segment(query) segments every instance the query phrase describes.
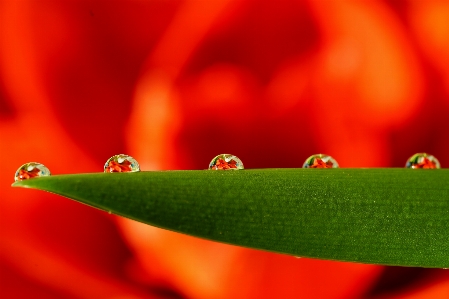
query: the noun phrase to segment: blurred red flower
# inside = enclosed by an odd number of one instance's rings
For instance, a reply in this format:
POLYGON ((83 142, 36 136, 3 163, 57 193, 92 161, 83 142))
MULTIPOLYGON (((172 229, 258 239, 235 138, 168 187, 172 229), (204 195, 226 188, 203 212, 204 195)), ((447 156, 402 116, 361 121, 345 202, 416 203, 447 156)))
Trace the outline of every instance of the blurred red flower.
POLYGON ((279 167, 301 167, 306 157, 319 152, 329 153, 344 167, 403 167, 407 157, 416 152, 427 152, 436 156, 444 167, 449 165, 449 128, 446 118, 449 108, 449 5, 444 1, 281 1, 195 0, 173 1, 111 1, 5 0, 0 3, 0 151, 5 169, 1 172, 0 263, 0 298, 371 298, 449 298, 449 272, 439 269, 397 268, 303 259, 220 244, 166 231, 110 215, 50 194, 9 188, 15 169, 27 161, 38 161, 48 166, 53 174, 102 171, 102 164, 112 155, 124 152, 136 158, 143 170, 170 169, 205 169, 211 158, 220 153, 232 153, 243 159, 246 168, 279 167))

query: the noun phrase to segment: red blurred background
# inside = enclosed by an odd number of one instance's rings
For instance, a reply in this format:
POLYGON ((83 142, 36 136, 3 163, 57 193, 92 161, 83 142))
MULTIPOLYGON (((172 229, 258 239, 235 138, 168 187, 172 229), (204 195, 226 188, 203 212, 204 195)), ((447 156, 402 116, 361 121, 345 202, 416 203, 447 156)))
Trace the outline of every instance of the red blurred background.
POLYGON ((112 154, 129 153, 138 160, 142 170, 184 169, 205 169, 212 157, 220 153, 233 153, 243 160, 246 168, 299 167, 309 155, 321 152, 332 155, 342 167, 403 167, 408 157, 417 152, 427 152, 436 156, 444 168, 449 166, 449 1, 344 1, 284 0, 280 1, 224 0, 144 1, 0 0, 0 122, 2 169, 0 173, 0 298, 7 298, 308 298, 449 298, 449 272, 441 269, 386 267, 304 259, 224 245, 166 231, 110 215, 51 194, 10 188, 15 170, 24 162, 37 161, 47 165, 53 174, 89 172, 101 172, 104 163, 112 154))

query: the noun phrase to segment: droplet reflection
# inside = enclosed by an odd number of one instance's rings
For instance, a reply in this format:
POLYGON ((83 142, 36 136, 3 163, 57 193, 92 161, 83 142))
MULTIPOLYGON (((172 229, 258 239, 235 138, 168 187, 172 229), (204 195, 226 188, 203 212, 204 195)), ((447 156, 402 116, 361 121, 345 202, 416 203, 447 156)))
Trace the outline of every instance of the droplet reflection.
POLYGON ((107 160, 104 166, 104 172, 106 173, 123 172, 138 172, 140 171, 140 167, 137 161, 132 157, 128 155, 120 154, 114 156, 107 160))
POLYGON ((330 156, 329 155, 321 154, 316 154, 311 156, 304 162, 303 167, 304 168, 338 168, 339 166, 336 160, 330 156))
POLYGON ((239 170, 244 169, 244 167, 242 161, 237 157, 233 155, 229 154, 220 154, 213 158, 209 165, 208 169, 211 170, 239 170))
POLYGON ((406 168, 419 169, 419 168, 424 169, 438 169, 440 168, 440 164, 438 160, 432 155, 430 155, 426 153, 418 153, 409 158, 406 164, 406 168))
POLYGON ((39 177, 50 176, 51 174, 48 168, 42 164, 41 163, 33 162, 28 162, 30 163, 26 163, 19 167, 19 168, 16 172, 14 177, 15 181, 20 181, 39 177))

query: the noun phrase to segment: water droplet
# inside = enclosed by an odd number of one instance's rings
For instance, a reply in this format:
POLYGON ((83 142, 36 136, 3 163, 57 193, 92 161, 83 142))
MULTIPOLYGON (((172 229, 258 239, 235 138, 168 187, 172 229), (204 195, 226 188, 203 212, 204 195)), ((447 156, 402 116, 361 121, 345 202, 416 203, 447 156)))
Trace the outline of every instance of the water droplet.
POLYGON ((15 181, 20 181, 33 178, 39 177, 50 176, 51 173, 47 167, 40 163, 34 162, 28 162, 30 163, 26 163, 19 167, 19 168, 16 172, 14 177, 15 181))
POLYGON ((406 168, 419 169, 419 168, 426 169, 438 169, 440 168, 440 164, 438 160, 432 155, 430 155, 426 153, 418 153, 409 158, 406 164, 406 168))
POLYGON ((239 170, 244 169, 244 167, 242 161, 237 157, 233 155, 229 154, 220 154, 213 158, 211 162, 210 161, 208 170, 239 170))
POLYGON ((336 160, 330 156, 329 155, 321 154, 316 154, 311 156, 304 162, 303 167, 304 168, 338 168, 339 166, 336 160))
POLYGON ((299 259, 303 257, 297 256, 293 256, 297 259, 299 259))
POLYGON ((115 155, 107 160, 104 166, 104 173, 123 172, 138 172, 140 171, 140 167, 137 161, 132 157, 127 155, 122 154, 116 155, 115 155))

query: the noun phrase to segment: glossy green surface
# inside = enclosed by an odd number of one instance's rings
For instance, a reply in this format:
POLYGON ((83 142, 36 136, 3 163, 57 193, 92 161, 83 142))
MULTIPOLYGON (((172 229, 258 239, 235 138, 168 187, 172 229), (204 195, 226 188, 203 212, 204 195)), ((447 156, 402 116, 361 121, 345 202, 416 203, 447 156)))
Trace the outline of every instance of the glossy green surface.
POLYGON ((13 183, 13 187, 27 187, 49 191, 113 213, 155 226, 216 241, 270 251, 314 258, 392 265, 449 268, 449 170, 375 169, 257 169, 232 171, 173 171, 105 174, 101 173, 52 176, 13 183))

